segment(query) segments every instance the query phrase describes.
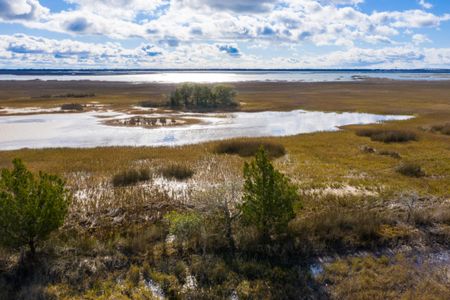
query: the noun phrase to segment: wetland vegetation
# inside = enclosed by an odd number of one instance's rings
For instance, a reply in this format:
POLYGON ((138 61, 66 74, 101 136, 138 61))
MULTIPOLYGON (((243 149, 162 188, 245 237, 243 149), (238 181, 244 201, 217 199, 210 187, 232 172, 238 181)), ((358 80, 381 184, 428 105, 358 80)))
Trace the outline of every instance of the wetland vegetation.
MULTIPOLYGON (((400 298, 443 299, 449 294, 450 188, 450 139, 441 129, 423 130, 450 121, 450 85, 446 83, 368 81, 359 83, 256 83, 236 84, 237 98, 243 111, 304 109, 416 115, 414 119, 367 125, 348 126, 337 132, 319 132, 286 137, 244 138, 177 147, 121 147, 26 149, 0 152, 0 166, 11 171, 13 158, 20 157, 36 177, 40 170, 63 178, 71 199, 63 224, 53 228, 37 246, 35 258, 23 257, 18 249, 3 242, 0 251, 0 299, 157 299, 163 297, 174 299, 328 299, 396 299, 400 298)), ((39 86, 41 93, 63 95, 78 84, 95 97, 85 99, 123 109, 152 97, 155 103, 164 103, 164 97, 175 86, 155 85, 127 85, 83 82, 73 83, 50 82, 39 86)), ((0 88, 1 106, 21 107, 36 105, 35 99, 24 100, 35 84, 20 82, 24 89, 0 88)), ((60 105, 68 100, 42 99, 42 105, 60 105)))
POLYGON ((236 92, 232 86, 220 85, 211 86, 196 84, 187 84, 187 83, 178 87, 170 93, 168 104, 171 108, 186 109, 204 109, 231 109, 239 107, 239 102, 235 100, 236 92))

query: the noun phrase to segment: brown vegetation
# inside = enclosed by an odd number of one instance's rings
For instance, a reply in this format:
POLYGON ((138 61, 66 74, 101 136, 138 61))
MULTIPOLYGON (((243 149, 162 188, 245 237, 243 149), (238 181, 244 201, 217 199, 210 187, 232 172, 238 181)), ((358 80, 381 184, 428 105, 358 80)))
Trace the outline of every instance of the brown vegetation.
POLYGON ((112 180, 113 185, 116 187, 133 185, 139 182, 146 181, 150 179, 150 171, 147 169, 131 169, 119 173, 115 175, 114 176, 112 180))
POLYGON ((370 137, 372 141, 377 141, 387 143, 401 143, 411 141, 417 141, 417 136, 415 133, 407 131, 392 130, 372 129, 361 129, 356 132, 357 136, 370 137))
POLYGON ((162 167, 160 171, 162 175, 163 176, 168 179, 184 180, 189 178, 193 176, 194 175, 194 171, 188 166, 183 164, 175 164, 171 163, 173 164, 167 164, 169 165, 162 167))
POLYGON ((68 103, 70 104, 65 104, 61 105, 61 110, 70 110, 83 111, 83 105, 76 103, 68 103))
POLYGON ((395 170, 399 173, 406 176, 413 177, 421 177, 425 176, 425 173, 422 169, 420 165, 413 163, 405 163, 401 165, 395 170))
POLYGON ((264 149, 270 157, 275 158, 280 157, 286 154, 286 151, 283 145, 278 143, 261 141, 249 140, 234 140, 232 141, 227 141, 219 142, 215 148, 215 152, 219 154, 236 154, 242 157, 247 157, 254 156, 257 152, 260 147, 263 147, 264 149))

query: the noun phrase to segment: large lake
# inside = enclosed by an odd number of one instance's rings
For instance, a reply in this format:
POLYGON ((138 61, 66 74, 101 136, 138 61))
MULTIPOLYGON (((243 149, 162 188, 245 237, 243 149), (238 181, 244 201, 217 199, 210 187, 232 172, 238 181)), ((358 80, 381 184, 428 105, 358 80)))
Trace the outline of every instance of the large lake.
POLYGON ((287 112, 261 112, 249 113, 239 112, 222 115, 208 114, 191 114, 191 117, 203 120, 200 124, 149 129, 137 127, 116 127, 105 125, 102 121, 131 117, 125 113, 109 112, 61 113, 14 116, 0 116, 0 150, 8 150, 26 148, 70 147, 127 146, 177 146, 231 138, 244 137, 284 136, 323 131, 335 131, 340 126, 355 124, 364 124, 375 123, 392 120, 405 120, 412 117, 409 116, 380 115, 361 113, 339 113, 296 110, 287 112))
POLYGON ((273 82, 279 81, 298 82, 324 82, 347 81, 357 81, 369 78, 377 78, 395 80, 450 80, 450 71, 443 70, 439 71, 431 71, 427 70, 417 71, 366 71, 350 70, 322 71, 318 70, 312 71, 226 71, 157 71, 107 70, 88 71, 78 70, 20 70, 16 71, 0 70, 0 80, 57 80, 61 81, 76 80, 112 81, 142 83, 146 82, 161 83, 172 83, 193 82, 197 83, 232 82, 266 81, 273 82))

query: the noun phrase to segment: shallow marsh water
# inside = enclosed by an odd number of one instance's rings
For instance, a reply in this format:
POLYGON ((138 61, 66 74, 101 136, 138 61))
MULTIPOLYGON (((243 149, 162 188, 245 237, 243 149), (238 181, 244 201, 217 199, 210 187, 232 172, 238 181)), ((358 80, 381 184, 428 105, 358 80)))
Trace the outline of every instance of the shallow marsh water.
MULTIPOLYGON (((126 118, 133 115, 109 111, 105 112, 63 113, 8 116, 0 116, 0 150, 10 150, 24 148, 35 148, 66 147, 77 148, 105 146, 177 146, 231 138, 246 137, 284 136, 323 131, 335 131, 341 126, 355 124, 368 124, 394 120, 407 120, 411 116, 380 115, 361 113, 341 113, 295 110, 286 112, 240 112, 217 115, 213 114, 174 114, 179 118, 194 118, 202 120, 200 124, 156 128, 152 129, 136 127, 117 127, 105 125, 104 121, 120 118, 126 118)), ((148 114, 149 118, 157 114, 148 114)))

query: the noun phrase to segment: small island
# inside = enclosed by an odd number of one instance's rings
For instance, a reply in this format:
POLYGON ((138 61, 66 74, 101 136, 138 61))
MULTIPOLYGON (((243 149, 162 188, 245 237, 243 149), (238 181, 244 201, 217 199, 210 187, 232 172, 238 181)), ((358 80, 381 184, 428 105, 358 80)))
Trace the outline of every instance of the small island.
POLYGON ((139 103, 139 106, 147 108, 167 108, 172 110, 185 111, 205 112, 206 111, 233 111, 238 110, 240 103, 235 98, 237 93, 234 87, 226 85, 216 85, 212 86, 203 84, 193 84, 187 83, 178 87, 167 95, 167 101, 163 104, 152 101, 144 101, 139 103))
POLYGON ((237 93, 233 87, 224 85, 218 85, 212 86, 197 84, 184 84, 181 86, 176 88, 169 96, 169 107, 174 108, 192 110, 201 110, 222 109, 224 110, 235 109, 239 107, 239 103, 235 98, 237 93))
POLYGON ((104 124, 112 126, 138 127, 147 128, 151 128, 172 126, 176 126, 192 124, 200 123, 200 120, 192 118, 186 119, 175 116, 169 117, 171 116, 165 117, 152 117, 132 116, 134 117, 119 119, 114 119, 105 121, 104 124))

